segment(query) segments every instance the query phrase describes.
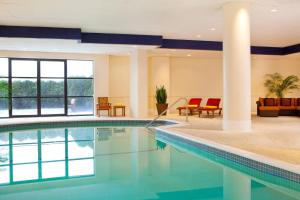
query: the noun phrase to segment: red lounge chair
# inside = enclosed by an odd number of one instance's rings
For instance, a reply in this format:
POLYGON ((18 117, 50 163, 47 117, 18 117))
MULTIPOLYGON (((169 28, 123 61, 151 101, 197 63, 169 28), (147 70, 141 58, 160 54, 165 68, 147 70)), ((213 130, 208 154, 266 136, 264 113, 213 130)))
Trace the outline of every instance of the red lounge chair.
POLYGON ((201 105, 202 98, 191 98, 189 101, 188 106, 181 106, 177 108, 179 111, 179 115, 181 115, 181 110, 183 109, 185 110, 187 108, 192 116, 194 110, 198 110, 200 107, 200 103, 201 105))
POLYGON ((214 118, 214 115, 215 111, 219 111, 219 115, 221 115, 222 110, 223 109, 219 107, 221 99, 219 98, 209 98, 207 101, 206 106, 198 108, 199 114, 199 118, 202 113, 202 111, 207 111, 208 116, 210 111, 211 113, 212 111, 212 115, 214 118))

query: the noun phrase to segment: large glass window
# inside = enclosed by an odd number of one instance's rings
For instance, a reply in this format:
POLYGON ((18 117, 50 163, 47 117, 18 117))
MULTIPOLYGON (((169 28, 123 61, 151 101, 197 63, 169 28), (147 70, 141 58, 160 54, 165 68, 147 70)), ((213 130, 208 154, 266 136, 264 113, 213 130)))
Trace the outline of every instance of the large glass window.
POLYGON ((38 108, 37 95, 37 72, 38 64, 36 60, 23 60, 19 59, 17 60, 11 59, 11 70, 12 78, 11 76, 12 84, 11 88, 12 98, 12 116, 16 116, 37 115, 38 113, 37 106, 38 108))
POLYGON ((93 114, 93 63, 90 61, 85 61, 67 60, 67 82, 68 86, 67 90, 68 100, 68 115, 80 115, 93 114))
POLYGON ((9 95, 8 79, 9 75, 8 71, 9 67, 8 60, 7 58, 0 58, 0 117, 8 117, 9 115, 9 104, 8 99, 9 95))
POLYGON ((65 103, 64 99, 65 89, 65 79, 64 81, 65 73, 65 62, 63 61, 41 61, 40 63, 41 85, 41 114, 44 115, 65 114, 65 103))
POLYGON ((0 58, 0 117, 29 116, 68 115, 92 115, 93 113, 94 102, 93 91, 93 61, 63 60, 55 60, 8 58, 0 58))

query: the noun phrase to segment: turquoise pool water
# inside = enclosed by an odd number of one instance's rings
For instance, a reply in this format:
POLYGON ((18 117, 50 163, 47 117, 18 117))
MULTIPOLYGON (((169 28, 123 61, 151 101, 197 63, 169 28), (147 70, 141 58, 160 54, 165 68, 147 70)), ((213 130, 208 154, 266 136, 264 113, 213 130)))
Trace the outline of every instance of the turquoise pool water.
POLYGON ((181 200, 196 199, 219 200, 223 199, 234 200, 289 200, 300 199, 300 188, 298 183, 291 183, 292 187, 285 186, 290 182, 282 179, 278 182, 278 178, 258 172, 250 173, 242 168, 234 167, 221 160, 208 158, 210 157, 186 145, 180 145, 161 137, 162 132, 158 134, 141 127, 124 127, 120 126, 112 127, 107 126, 103 127, 94 127, 37 129, 33 130, 0 132, 0 200, 54 200, 58 199, 77 200, 115 199, 126 200, 181 200))

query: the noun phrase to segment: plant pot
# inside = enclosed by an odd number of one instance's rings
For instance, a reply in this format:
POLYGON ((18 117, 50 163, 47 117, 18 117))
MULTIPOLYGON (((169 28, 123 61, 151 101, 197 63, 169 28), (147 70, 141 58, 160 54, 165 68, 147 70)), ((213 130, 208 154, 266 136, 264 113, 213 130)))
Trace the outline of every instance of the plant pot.
MULTIPOLYGON (((162 104, 158 103, 156 104, 158 115, 159 115, 165 111, 168 107, 168 104, 162 104)), ((166 113, 165 113, 162 115, 166 115, 166 113)))

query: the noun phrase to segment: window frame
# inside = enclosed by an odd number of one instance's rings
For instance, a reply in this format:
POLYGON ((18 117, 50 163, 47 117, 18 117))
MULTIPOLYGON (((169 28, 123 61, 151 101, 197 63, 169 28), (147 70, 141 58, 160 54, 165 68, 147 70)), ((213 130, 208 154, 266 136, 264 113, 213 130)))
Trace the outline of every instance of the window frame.
POLYGON ((94 114, 94 61, 92 60, 65 59, 58 59, 36 58, 31 58, 9 57, 0 57, 8 59, 8 77, 0 77, 8 79, 8 97, 0 97, 2 99, 8 99, 8 116, 2 117, 0 119, 7 118, 35 117, 66 116, 93 116, 94 114), (37 95, 33 96, 13 97, 12 94, 12 80, 16 78, 37 79, 37 95), (12 100, 15 98, 36 98, 37 104, 37 115, 13 115, 12 100), (93 94, 90 96, 68 96, 68 79, 89 79, 93 82, 92 86, 93 94), (37 61, 37 77, 26 77, 12 76, 12 61, 19 60, 37 61), (67 77, 67 68, 68 70, 67 62, 68 60, 77 61, 88 61, 92 62, 92 66, 93 76, 91 77, 67 77), (77 98, 84 97, 93 98, 92 105, 92 114, 75 114, 69 115, 68 110, 68 98, 73 98, 71 97, 77 98), (41 81, 44 79, 62 79, 64 83, 64 91, 63 95, 43 96, 41 94, 41 81), (64 72, 63 76, 59 77, 41 77, 41 63, 42 61, 64 62, 64 72), (64 113, 56 114, 42 114, 42 107, 41 103, 43 98, 64 98, 64 113))

